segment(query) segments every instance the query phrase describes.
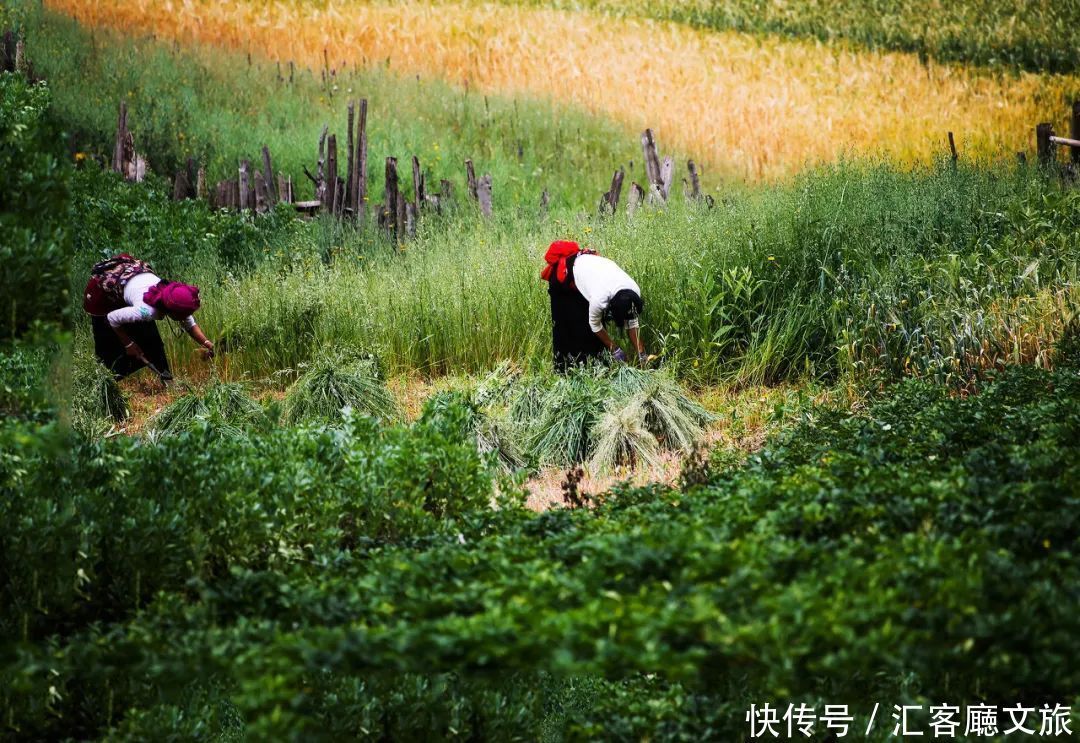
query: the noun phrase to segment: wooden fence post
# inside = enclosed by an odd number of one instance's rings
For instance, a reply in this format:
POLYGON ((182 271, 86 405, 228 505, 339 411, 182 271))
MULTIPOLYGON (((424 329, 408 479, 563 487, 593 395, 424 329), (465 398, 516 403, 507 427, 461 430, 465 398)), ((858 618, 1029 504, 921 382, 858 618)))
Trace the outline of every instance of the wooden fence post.
POLYGON ((180 201, 188 198, 191 187, 186 171, 183 169, 177 171, 174 182, 173 197, 173 201, 180 201))
POLYGON ((253 174, 254 192, 255 196, 254 203, 256 213, 265 213, 269 206, 266 195, 267 190, 265 180, 261 171, 256 169, 253 174))
POLYGON ((208 195, 207 190, 205 166, 199 166, 196 176, 196 180, 195 197, 200 200, 206 199, 208 195))
POLYGON ((15 39, 14 32, 10 30, 6 30, 3 35, 2 42, 0 46, 0 70, 4 71, 15 72, 15 39))
POLYGON ((116 137, 113 156, 112 170, 123 175, 126 171, 125 164, 125 147, 127 135, 127 109, 126 102, 121 100, 119 108, 116 137))
POLYGON ((342 211, 351 211, 355 213, 355 181, 354 177, 355 163, 354 125, 355 113, 355 101, 349 101, 347 108, 347 161, 345 195, 345 207, 342 211))
POLYGON ((368 103, 367 99, 360 99, 360 106, 356 152, 357 163, 354 173, 354 210, 361 220, 365 217, 367 192, 367 137, 366 128, 368 103))
POLYGON ((244 211, 254 206, 249 199, 249 174, 250 164, 248 160, 241 160, 238 171, 239 203, 239 210, 244 211))
POLYGON ((412 159, 413 193, 413 202, 418 210, 425 202, 425 198, 423 177, 420 167, 418 157, 414 155, 412 159))
POLYGON ((476 177, 473 163, 471 159, 466 159, 465 163, 467 174, 467 182, 469 194, 474 201, 478 200, 478 196, 477 189, 478 185, 476 177))
POLYGON ((690 179, 689 181, 690 187, 688 195, 688 199, 695 201, 701 201, 700 180, 696 165, 693 160, 687 160, 687 168, 690 179))
POLYGON ((1046 166, 1052 163, 1054 158, 1054 147, 1050 139, 1053 134, 1052 124, 1043 122, 1037 125, 1036 129, 1037 151, 1038 161, 1041 166, 1046 166))
POLYGON ((387 223, 388 231, 396 233, 398 209, 398 202, 400 198, 398 183, 397 162, 395 157, 387 157, 385 163, 385 208, 387 215, 387 223))
MULTIPOLYGON (((1073 102, 1070 126, 1070 138, 1076 140, 1080 140, 1080 99, 1073 102)), ((1071 146, 1071 160, 1073 164, 1080 166, 1080 147, 1071 146)))
POLYGON ((268 146, 263 145, 262 150, 262 165, 263 171, 262 175, 266 191, 266 198, 270 208, 280 200, 280 195, 277 191, 276 184, 273 173, 271 158, 268 146))
POLYGON ((655 184, 659 186, 662 182, 661 177, 661 168, 656 148, 654 135, 651 128, 647 128, 641 136, 641 140, 646 171, 646 179, 648 184, 655 184))
POLYGON ((635 182, 632 182, 627 202, 627 212, 629 216, 633 216, 636 211, 642 204, 644 200, 644 192, 641 186, 635 182))
POLYGON ((338 188, 337 165, 337 148, 336 135, 332 134, 328 137, 327 148, 327 161, 326 178, 328 191, 326 208, 333 216, 338 214, 339 197, 337 192, 338 188))
POLYGON ((492 176, 489 174, 482 175, 477 184, 477 198, 482 216, 488 218, 492 218, 492 176))
POLYGON ((616 212, 625 174, 624 169, 620 168, 614 172, 609 190, 603 195, 600 204, 600 213, 604 213, 614 215, 616 212))
POLYGON ((952 131, 948 131, 948 141, 950 149, 952 166, 955 170, 958 160, 958 155, 954 140, 954 136, 952 131))

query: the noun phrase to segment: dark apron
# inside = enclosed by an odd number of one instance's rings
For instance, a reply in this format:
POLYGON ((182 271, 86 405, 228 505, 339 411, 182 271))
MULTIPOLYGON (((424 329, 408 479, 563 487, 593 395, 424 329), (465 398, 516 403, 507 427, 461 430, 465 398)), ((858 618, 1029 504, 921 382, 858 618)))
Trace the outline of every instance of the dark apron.
MULTIPOLYGON (((98 359, 120 379, 137 371, 145 366, 144 362, 127 354, 121 341, 104 316, 91 315, 95 352, 98 359)), ((168 379, 172 378, 162 338, 154 321, 124 324, 124 331, 141 349, 145 357, 168 379)))
POLYGON ((565 373, 571 365, 584 363, 591 358, 598 358, 605 349, 604 344, 589 327, 589 303, 573 284, 573 265, 576 255, 566 259, 567 274, 565 282, 559 282, 554 272, 548 283, 549 294, 551 302, 552 328, 552 336, 555 370, 560 373, 565 373))

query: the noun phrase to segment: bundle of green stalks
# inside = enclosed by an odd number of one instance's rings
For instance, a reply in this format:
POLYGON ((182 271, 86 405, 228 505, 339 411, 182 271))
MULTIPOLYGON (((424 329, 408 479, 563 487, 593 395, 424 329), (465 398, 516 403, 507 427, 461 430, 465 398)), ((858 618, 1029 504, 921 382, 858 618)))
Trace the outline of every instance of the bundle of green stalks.
POLYGON ((238 436, 266 418, 262 407, 250 397, 242 384, 233 382, 215 382, 200 392, 190 392, 177 399, 164 408, 151 419, 149 427, 152 434, 177 434, 191 429, 199 422, 204 421, 212 425, 216 432, 223 436, 238 436))
POLYGON ((475 436, 482 451, 497 451, 505 468, 512 469, 527 461, 531 467, 566 466, 587 461, 595 472, 609 471, 618 466, 659 466, 661 451, 687 451, 700 439, 711 417, 666 372, 641 370, 627 366, 608 367, 602 366, 582 367, 560 376, 515 373, 503 364, 466 395, 474 414, 470 434, 475 436))
POLYGON ((114 375, 91 354, 80 350, 73 353, 71 367, 71 387, 72 393, 70 409, 71 424, 75 431, 92 438, 102 436, 116 423, 124 422, 129 414, 127 403, 114 375))
POLYGON ((424 407, 421 420, 429 423, 438 422, 451 428, 454 435, 473 440, 479 453, 503 472, 513 472, 525 466, 526 462, 517 443, 514 433, 506 418, 496 414, 491 404, 492 400, 482 382, 475 390, 457 390, 438 393, 429 398, 424 407))
POLYGON ((389 422, 399 419, 397 403, 387 388, 377 359, 369 355, 360 355, 346 350, 325 353, 311 362, 307 369, 291 387, 284 400, 283 422, 288 425, 307 423, 332 424, 341 421, 347 408, 358 414, 389 422))

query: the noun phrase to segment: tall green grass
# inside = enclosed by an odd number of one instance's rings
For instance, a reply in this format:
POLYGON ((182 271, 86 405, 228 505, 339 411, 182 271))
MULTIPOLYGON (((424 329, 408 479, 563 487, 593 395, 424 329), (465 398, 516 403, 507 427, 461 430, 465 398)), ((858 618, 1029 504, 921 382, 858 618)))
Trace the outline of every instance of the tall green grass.
POLYGON ((338 135, 340 169, 344 173, 347 102, 368 97, 369 168, 371 201, 381 201, 385 156, 398 156, 404 191, 411 189, 410 156, 418 155, 430 189, 437 190, 440 178, 455 181, 457 199, 465 199, 463 160, 472 158, 479 173, 492 173, 495 209, 536 208, 545 188, 555 206, 594 207, 618 164, 641 159, 636 134, 608 121, 565 106, 534 100, 481 95, 441 81, 397 76, 378 66, 337 70, 327 85, 318 72, 282 67, 219 49, 170 45, 148 38, 131 38, 101 29, 89 30, 66 17, 20 0, 12 5, 22 19, 28 49, 38 71, 50 81, 56 115, 75 136, 76 148, 111 155, 119 101, 126 100, 136 147, 148 155, 151 167, 170 176, 190 157, 207 166, 210 181, 235 175, 239 158, 258 159, 261 145, 269 145, 276 169, 292 175, 298 195, 309 198, 313 188, 302 172, 305 165, 314 173, 320 134, 325 123, 338 135))
POLYGON ((346 236, 334 257, 327 259, 311 243, 318 226, 309 225, 275 248, 249 273, 230 274, 209 261, 197 269, 208 285, 201 323, 227 342, 239 366, 260 375, 295 366, 315 347, 338 343, 376 350, 393 373, 415 369, 428 374, 489 369, 506 358, 543 368, 550 358, 550 318, 545 284, 538 277, 547 242, 570 235, 619 262, 641 285, 645 301, 644 334, 646 345, 684 378, 703 383, 720 381, 767 382, 802 376, 860 375, 876 370, 961 383, 981 368, 1017 361, 1047 362, 1048 343, 1077 308, 1080 249, 1080 197, 1031 172, 942 166, 910 173, 867 164, 844 164, 806 174, 785 187, 735 195, 710 210, 676 202, 666 209, 607 219, 537 220, 510 215, 489 225, 464 215, 430 226, 401 251, 368 235, 346 236))

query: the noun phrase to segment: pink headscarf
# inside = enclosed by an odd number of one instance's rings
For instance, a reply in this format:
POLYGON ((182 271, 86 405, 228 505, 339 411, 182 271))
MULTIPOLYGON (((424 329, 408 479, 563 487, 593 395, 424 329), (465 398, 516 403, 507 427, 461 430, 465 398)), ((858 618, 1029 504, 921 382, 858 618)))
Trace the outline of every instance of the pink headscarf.
POLYGON ((163 311, 171 317, 178 318, 188 317, 201 306, 198 287, 178 282, 169 282, 163 281, 147 290, 143 298, 146 303, 155 308, 163 311))

